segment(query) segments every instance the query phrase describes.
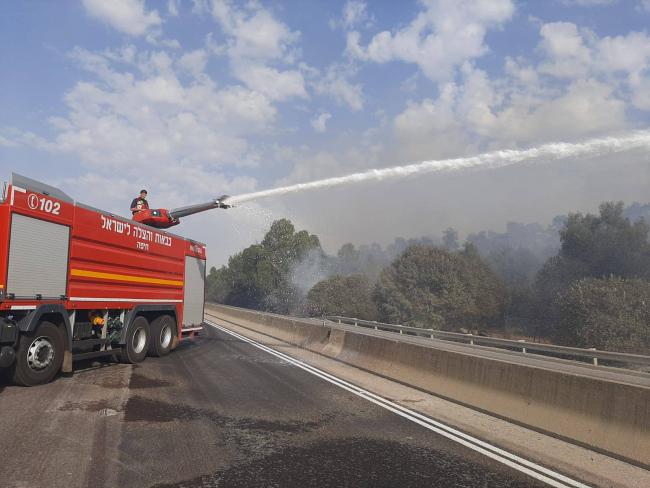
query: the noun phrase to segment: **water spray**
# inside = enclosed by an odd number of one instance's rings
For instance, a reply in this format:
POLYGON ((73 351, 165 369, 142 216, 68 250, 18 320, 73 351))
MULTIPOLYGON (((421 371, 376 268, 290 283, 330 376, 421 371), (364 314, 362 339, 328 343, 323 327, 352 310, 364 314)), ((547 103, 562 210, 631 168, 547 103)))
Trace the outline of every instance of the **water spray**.
POLYGON ((650 147, 650 131, 639 131, 618 137, 595 138, 579 143, 550 143, 523 150, 500 150, 469 157, 425 161, 401 166, 370 170, 339 177, 335 177, 239 195, 226 198, 223 203, 233 206, 249 201, 275 196, 306 191, 310 190, 370 181, 380 181, 390 179, 399 179, 421 174, 458 171, 470 169, 496 169, 522 163, 530 160, 542 158, 553 160, 590 155, 604 155, 644 147, 650 147))

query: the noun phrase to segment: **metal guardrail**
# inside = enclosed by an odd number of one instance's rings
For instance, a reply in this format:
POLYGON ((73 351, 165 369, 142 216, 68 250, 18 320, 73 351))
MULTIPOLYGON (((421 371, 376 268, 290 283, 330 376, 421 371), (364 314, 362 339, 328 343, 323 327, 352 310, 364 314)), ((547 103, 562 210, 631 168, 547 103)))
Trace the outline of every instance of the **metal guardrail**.
POLYGON ((339 316, 326 316, 325 319, 343 324, 375 329, 428 337, 434 339, 465 343, 472 345, 488 346, 518 351, 524 353, 537 353, 541 352, 560 356, 591 359, 594 365, 598 366, 599 360, 619 363, 650 366, 650 356, 598 350, 594 348, 587 349, 536 343, 523 340, 514 340, 480 336, 472 334, 456 333, 437 330, 383 323, 339 316))

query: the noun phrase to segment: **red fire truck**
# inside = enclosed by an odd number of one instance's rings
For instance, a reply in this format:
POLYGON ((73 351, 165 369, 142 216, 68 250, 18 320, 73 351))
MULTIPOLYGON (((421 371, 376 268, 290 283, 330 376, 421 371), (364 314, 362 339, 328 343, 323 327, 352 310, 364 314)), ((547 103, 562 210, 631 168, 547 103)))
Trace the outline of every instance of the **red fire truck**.
POLYGON ((8 369, 14 382, 27 386, 49 382, 59 371, 72 372, 74 361, 113 355, 128 363, 144 361, 146 355, 163 356, 175 348, 181 339, 192 336, 200 330, 203 320, 206 249, 204 244, 178 236, 151 226, 168 227, 178 222, 177 217, 217 207, 228 208, 219 200, 172 211, 151 211, 144 220, 148 225, 105 212, 76 202, 61 190, 13 173, 11 182, 4 185, 0 200, 0 368, 8 369))

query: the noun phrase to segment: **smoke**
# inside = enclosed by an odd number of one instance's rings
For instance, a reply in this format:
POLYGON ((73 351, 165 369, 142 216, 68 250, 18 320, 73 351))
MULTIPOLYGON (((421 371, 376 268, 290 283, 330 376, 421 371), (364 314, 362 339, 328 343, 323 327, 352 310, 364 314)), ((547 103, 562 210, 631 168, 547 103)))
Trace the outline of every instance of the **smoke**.
POLYGON ((290 272, 290 280, 293 286, 305 296, 311 288, 319 282, 331 276, 333 273, 331 260, 320 248, 316 248, 309 251, 304 258, 293 266, 290 272))
POLYGON ((293 286, 305 297, 311 288, 319 282, 337 275, 343 276, 364 275, 372 284, 377 280, 382 270, 387 266, 399 255, 409 247, 415 245, 426 245, 433 246, 440 245, 440 240, 424 237, 417 239, 410 239, 396 238, 393 243, 384 248, 376 243, 356 247, 349 243, 342 246, 336 256, 329 256, 320 248, 313 249, 301 260, 293 265, 290 272, 290 280, 293 286))
POLYGON ((499 150, 471 157, 425 161, 409 165, 379 169, 374 169, 345 176, 329 178, 230 197, 226 202, 235 205, 258 199, 325 188, 369 181, 380 181, 390 179, 400 179, 428 173, 451 172, 472 169, 492 169, 510 166, 532 160, 542 159, 546 161, 597 155, 599 156, 633 149, 650 147, 650 131, 638 131, 624 136, 591 139, 581 143, 550 143, 523 150, 499 150))

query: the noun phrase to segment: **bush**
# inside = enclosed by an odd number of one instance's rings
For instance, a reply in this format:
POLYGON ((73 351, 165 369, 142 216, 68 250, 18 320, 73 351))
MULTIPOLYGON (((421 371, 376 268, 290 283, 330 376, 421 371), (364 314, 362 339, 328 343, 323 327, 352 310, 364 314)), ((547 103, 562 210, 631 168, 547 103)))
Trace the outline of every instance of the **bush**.
POLYGON ((377 314, 376 308, 372 298, 372 290, 369 280, 361 275, 354 275, 348 277, 337 275, 317 283, 307 294, 307 308, 310 316, 337 315, 375 321, 377 314))
POLYGON ((482 262, 474 247, 469 244, 463 252, 453 252, 443 249, 425 246, 414 246, 409 248, 382 272, 376 287, 374 297, 378 306, 380 319, 390 322, 419 327, 429 327, 441 329, 456 329, 462 326, 476 328, 493 323, 502 313, 507 301, 507 294, 503 284, 489 267, 482 262))
POLYGON ((555 304, 559 321, 555 329, 556 340, 563 344, 580 347, 594 347, 598 349, 646 354, 650 353, 650 283, 644 280, 615 278, 601 279, 588 278, 573 283, 558 299, 555 304))

